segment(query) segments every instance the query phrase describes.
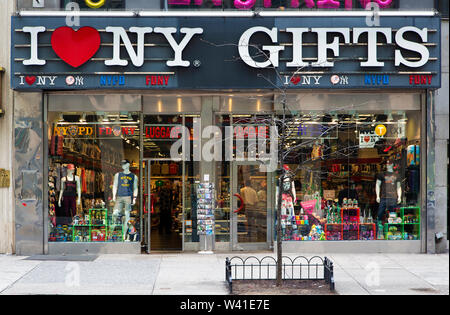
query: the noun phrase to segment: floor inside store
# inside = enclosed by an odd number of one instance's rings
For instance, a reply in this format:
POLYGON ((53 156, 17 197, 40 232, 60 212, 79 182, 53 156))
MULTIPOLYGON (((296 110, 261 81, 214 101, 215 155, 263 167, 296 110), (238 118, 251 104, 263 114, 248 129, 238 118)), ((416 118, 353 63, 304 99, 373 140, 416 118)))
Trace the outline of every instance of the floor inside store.
POLYGON ((169 250, 182 251, 182 239, 180 235, 176 232, 172 231, 171 233, 160 233, 158 229, 152 229, 151 234, 151 250, 169 250))

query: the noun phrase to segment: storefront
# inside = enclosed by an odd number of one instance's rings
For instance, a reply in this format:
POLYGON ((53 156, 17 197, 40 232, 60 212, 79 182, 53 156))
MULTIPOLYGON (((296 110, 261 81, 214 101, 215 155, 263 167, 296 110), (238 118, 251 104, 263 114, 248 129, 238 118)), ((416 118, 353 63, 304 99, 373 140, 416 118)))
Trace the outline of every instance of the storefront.
POLYGON ((18 92, 15 120, 16 246, 19 252, 72 253, 92 252, 133 253, 167 250, 270 250, 276 238, 277 170, 280 153, 290 176, 283 186, 281 214, 282 237, 285 248, 312 251, 327 248, 349 251, 365 248, 374 251, 425 251, 427 241, 427 219, 433 211, 432 156, 425 150, 432 140, 433 90, 440 87, 440 19, 432 14, 417 13, 401 16, 382 15, 382 27, 367 27, 365 14, 344 12, 312 17, 305 13, 283 17, 267 12, 258 17, 227 13, 217 17, 182 17, 161 12, 159 17, 127 17, 105 13, 95 17, 82 16, 80 28, 68 28, 64 16, 43 16, 39 19, 23 16, 12 17, 12 88, 18 92))

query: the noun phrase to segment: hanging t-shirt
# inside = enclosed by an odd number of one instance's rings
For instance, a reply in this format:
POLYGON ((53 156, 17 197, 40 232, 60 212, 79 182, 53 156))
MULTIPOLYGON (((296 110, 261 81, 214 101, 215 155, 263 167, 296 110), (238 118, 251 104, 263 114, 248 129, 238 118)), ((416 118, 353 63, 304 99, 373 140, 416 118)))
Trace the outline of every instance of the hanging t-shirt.
POLYGON ((381 180, 381 189, 380 196, 382 199, 387 198, 397 199, 397 183, 399 183, 399 180, 398 175, 392 172, 382 172, 384 173, 379 173, 377 176, 377 180, 381 180))

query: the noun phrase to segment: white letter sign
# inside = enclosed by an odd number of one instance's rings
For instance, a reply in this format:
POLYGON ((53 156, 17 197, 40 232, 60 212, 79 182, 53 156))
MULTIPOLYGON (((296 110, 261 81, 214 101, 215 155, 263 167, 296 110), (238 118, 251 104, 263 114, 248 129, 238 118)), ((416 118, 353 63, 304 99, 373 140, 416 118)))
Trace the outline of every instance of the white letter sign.
POLYGON ((195 34, 203 34, 203 28, 181 28, 180 31, 181 33, 186 34, 180 43, 181 44, 177 44, 172 34, 177 32, 176 28, 170 27, 163 28, 161 27, 155 27, 154 32, 163 34, 166 38, 169 43, 175 54, 174 60, 166 62, 167 66, 179 66, 188 67, 190 64, 190 62, 182 60, 182 55, 183 51, 190 41, 195 34))
POLYGON ((105 60, 105 65, 110 66, 127 66, 129 61, 120 59, 120 39, 122 39, 124 43, 126 49, 134 66, 141 67, 144 63, 144 34, 153 32, 151 27, 132 27, 128 30, 131 32, 137 33, 137 54, 134 50, 127 34, 123 27, 112 27, 108 26, 110 27, 106 27, 106 32, 110 32, 114 34, 113 37, 113 60, 105 60))
POLYGON ((355 28, 353 32, 353 43, 357 44, 359 39, 360 35, 366 32, 368 33, 368 60, 359 64, 363 67, 380 67, 384 66, 384 62, 379 62, 377 59, 377 34, 382 33, 386 38, 386 43, 388 44, 392 43, 392 37, 391 32, 393 31, 389 28, 355 28))
POLYGON ((416 52, 421 55, 421 59, 418 61, 409 61, 404 58, 400 50, 395 50, 395 66, 399 66, 401 64, 414 68, 420 67, 424 65, 428 62, 429 58, 429 51, 426 46, 422 45, 423 44, 413 42, 405 39, 403 34, 406 32, 416 32, 421 38, 425 44, 428 40, 428 32, 427 27, 421 30, 412 26, 404 27, 398 30, 395 37, 397 45, 404 49, 416 52))
POLYGON ((350 32, 349 28, 312 28, 311 31, 317 33, 318 39, 318 58, 317 62, 312 64, 312 66, 317 67, 333 67, 335 62, 327 62, 327 53, 328 49, 332 50, 334 54, 337 58, 339 55, 339 38, 335 37, 332 43, 327 43, 327 33, 339 33, 343 35, 345 43, 349 43, 350 32))
POLYGON ((38 33, 45 32, 46 28, 43 26, 40 26, 36 27, 23 27, 23 32, 26 33, 30 33, 30 51, 31 51, 30 55, 30 59, 25 60, 23 61, 23 65, 28 66, 33 65, 37 65, 41 66, 46 64, 46 60, 40 60, 38 57, 38 33))
POLYGON ((270 29, 263 27, 252 27, 243 33, 239 41, 238 48, 241 59, 248 65, 255 68, 265 68, 271 65, 278 68, 279 52, 285 48, 281 46, 269 46, 265 45, 261 49, 269 51, 269 57, 267 61, 263 62, 256 62, 250 55, 249 44, 251 36, 255 33, 260 32, 266 33, 270 38, 273 43, 277 42, 277 28, 270 29))

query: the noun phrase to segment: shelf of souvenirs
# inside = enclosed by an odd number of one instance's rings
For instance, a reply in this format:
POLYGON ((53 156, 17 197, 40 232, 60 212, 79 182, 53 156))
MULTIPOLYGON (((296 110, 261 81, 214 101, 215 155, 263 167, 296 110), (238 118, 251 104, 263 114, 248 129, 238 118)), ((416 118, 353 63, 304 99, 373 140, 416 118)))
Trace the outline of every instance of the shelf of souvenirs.
POLYGON ((122 168, 121 167, 117 165, 104 160, 92 158, 86 155, 82 155, 75 152, 71 152, 68 154, 63 154, 63 156, 52 156, 53 160, 67 160, 76 161, 76 164, 82 164, 87 167, 96 168, 102 168, 106 165, 112 168, 120 170, 122 168), (84 157, 90 160, 89 162, 82 158, 84 157), (73 156, 76 155, 78 156, 73 156))
POLYGON ((326 165, 339 164, 347 164, 345 165, 352 164, 375 164, 377 165, 381 163, 382 159, 383 158, 350 158, 346 159, 336 159, 326 160, 324 161, 326 165))
MULTIPOLYGON (((332 180, 346 180, 351 179, 355 181, 370 181, 375 179, 376 175, 359 175, 345 174, 344 172, 340 172, 344 174, 332 173, 334 172, 328 172, 326 178, 321 178, 322 181, 327 180, 327 181, 332 180)), ((307 182, 308 178, 304 177, 300 176, 302 177, 295 177, 295 180, 297 180, 301 182, 307 182)))
POLYGON ((181 175, 164 175, 152 176, 151 174, 150 178, 151 180, 164 179, 178 179, 184 177, 181 175))
MULTIPOLYGON (((183 176, 181 175, 152 175, 150 176, 151 180, 156 179, 164 179, 179 178, 183 178, 183 176)), ((185 176, 185 178, 198 178, 198 176, 185 176)))
POLYGON ((345 175, 334 175, 333 173, 329 173, 327 179, 328 180, 340 180, 340 179, 348 181, 350 179, 356 182, 363 181, 374 181, 374 180, 376 177, 376 175, 349 175, 351 176, 345 175))
MULTIPOLYGON (((111 164, 115 164, 109 161, 105 161, 107 160, 104 158, 103 159, 96 157, 91 156, 81 152, 75 151, 72 150, 66 147, 63 150, 63 155, 66 154, 73 154, 77 156, 78 157, 82 157, 87 158, 93 160, 100 161, 104 162, 103 161, 107 162, 111 164)), ((120 160, 119 158, 118 160, 120 160)), ((117 154, 116 155, 117 157, 117 154)))
MULTIPOLYGON (((214 235, 222 236, 225 235, 230 235, 230 232, 224 233, 226 232, 215 232, 214 235)), ((249 233, 245 232, 238 232, 237 235, 246 235, 249 233)), ((192 235, 192 231, 186 232, 188 231, 185 231, 185 235, 192 235)))

